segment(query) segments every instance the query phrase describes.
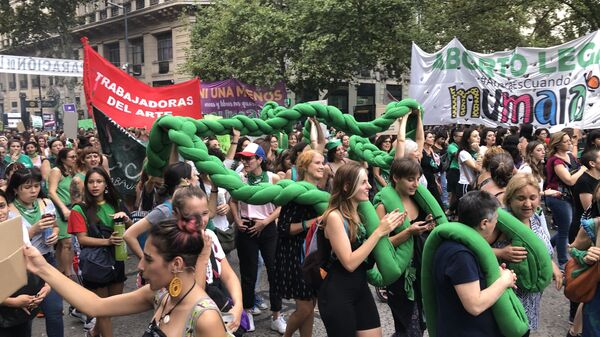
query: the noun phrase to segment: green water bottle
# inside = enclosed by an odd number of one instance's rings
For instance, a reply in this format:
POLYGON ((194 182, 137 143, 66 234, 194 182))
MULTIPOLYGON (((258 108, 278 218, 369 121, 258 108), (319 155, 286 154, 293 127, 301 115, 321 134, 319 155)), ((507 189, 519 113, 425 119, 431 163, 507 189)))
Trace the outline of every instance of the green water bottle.
MULTIPOLYGON (((115 260, 118 261, 125 261, 127 257, 127 248, 125 243, 124 241, 120 244, 115 246, 115 260)), ((115 221, 114 230, 118 235, 118 236, 122 238, 124 234, 125 230, 125 226, 123 222, 121 221, 115 221)))

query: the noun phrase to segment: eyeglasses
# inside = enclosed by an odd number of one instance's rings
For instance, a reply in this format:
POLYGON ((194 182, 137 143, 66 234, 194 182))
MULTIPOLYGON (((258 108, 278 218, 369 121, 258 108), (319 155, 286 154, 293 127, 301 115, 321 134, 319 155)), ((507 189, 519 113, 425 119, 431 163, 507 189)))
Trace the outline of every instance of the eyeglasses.
POLYGON ((253 160, 254 159, 256 159, 256 157, 241 157, 240 160, 241 161, 249 162, 253 160))

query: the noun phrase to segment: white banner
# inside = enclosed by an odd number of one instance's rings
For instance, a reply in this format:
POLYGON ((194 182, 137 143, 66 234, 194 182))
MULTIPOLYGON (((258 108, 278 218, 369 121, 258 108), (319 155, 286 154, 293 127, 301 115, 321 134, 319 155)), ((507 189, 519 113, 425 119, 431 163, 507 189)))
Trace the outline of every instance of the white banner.
POLYGON ((508 51, 485 54, 469 51, 455 38, 441 50, 433 54, 426 53, 413 43, 411 65, 411 80, 409 88, 409 95, 425 106, 424 123, 430 125, 458 123, 465 124, 482 124, 493 127, 498 125, 507 126, 528 123, 555 129, 567 126, 585 128, 600 128, 600 30, 573 41, 549 48, 518 48, 508 51))
POLYGON ((0 73, 33 74, 33 75, 52 76, 83 77, 83 61, 62 59, 42 58, 23 56, 0 55, 0 73))

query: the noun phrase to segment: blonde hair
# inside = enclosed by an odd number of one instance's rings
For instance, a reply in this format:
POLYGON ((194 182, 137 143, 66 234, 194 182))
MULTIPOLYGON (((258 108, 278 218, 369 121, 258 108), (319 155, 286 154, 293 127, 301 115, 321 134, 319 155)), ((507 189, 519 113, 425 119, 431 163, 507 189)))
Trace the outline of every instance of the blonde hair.
POLYGON ((538 192, 541 192, 538 180, 534 176, 530 174, 524 173, 518 173, 511 178, 506 187, 503 202, 507 207, 510 205, 510 201, 519 190, 527 186, 531 186, 535 188, 538 192))
MULTIPOLYGON (((331 212, 338 211, 344 219, 348 220, 349 238, 352 243, 356 240, 360 218, 356 206, 351 200, 358 193, 361 180, 367 176, 366 170, 356 163, 349 163, 339 167, 334 177, 329 205, 327 209, 323 214, 322 218, 327 219, 331 212)), ((323 227, 328 224, 325 220, 323 227)))
POLYGON ((562 131, 552 134, 548 147, 549 147, 548 159, 549 158, 555 155, 557 151, 557 146, 561 143, 564 136, 569 134, 562 131))

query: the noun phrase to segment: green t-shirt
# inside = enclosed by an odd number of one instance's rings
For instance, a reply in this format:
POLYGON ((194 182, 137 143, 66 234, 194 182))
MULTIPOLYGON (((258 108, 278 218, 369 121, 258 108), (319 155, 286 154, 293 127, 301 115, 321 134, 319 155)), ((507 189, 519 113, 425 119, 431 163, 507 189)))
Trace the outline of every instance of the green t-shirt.
MULTIPOLYGON (((101 224, 106 227, 112 229, 114 228, 114 222, 112 217, 116 212, 114 208, 108 203, 104 202, 104 203, 98 205, 96 214, 101 224)), ((72 211, 75 211, 81 214, 85 220, 87 227, 88 221, 84 212, 79 204, 78 204, 73 207, 72 211)))
POLYGON ((452 169, 459 169, 458 156, 459 146, 455 143, 454 142, 450 144, 449 145, 447 149, 447 155, 452 157, 451 158, 451 162, 449 168, 452 169))

